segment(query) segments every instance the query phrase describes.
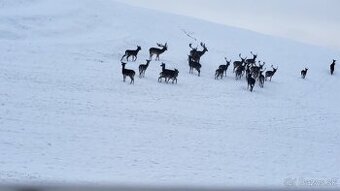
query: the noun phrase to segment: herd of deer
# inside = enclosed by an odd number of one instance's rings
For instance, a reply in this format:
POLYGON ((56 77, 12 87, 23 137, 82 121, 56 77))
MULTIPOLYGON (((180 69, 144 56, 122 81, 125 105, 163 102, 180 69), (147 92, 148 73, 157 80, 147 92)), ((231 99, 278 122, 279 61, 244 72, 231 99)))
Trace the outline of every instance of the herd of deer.
MULTIPOLYGON (((257 54, 255 54, 251 51, 252 58, 248 59, 245 57, 243 58, 239 53, 240 60, 233 62, 233 73, 235 73, 235 79, 238 80, 245 76, 250 91, 253 91, 256 81, 258 81, 261 88, 264 88, 264 83, 268 78, 270 82, 278 68, 271 65, 272 70, 264 71, 267 69, 263 69, 265 62, 257 61, 257 54)), ((198 47, 193 47, 191 43, 188 45, 191 49, 188 56, 189 73, 194 73, 195 69, 200 77, 201 68, 200 59, 208 50, 204 43, 200 43, 202 50, 198 50, 198 47)), ((126 50, 124 54, 121 59, 122 67, 123 81, 125 82, 127 76, 131 79, 130 84, 133 84, 134 82, 135 71, 130 69, 125 69, 126 62, 123 62, 124 57, 127 62, 131 56, 132 61, 136 61, 138 53, 142 48, 138 45, 136 50, 126 50)), ((139 65, 139 77, 143 78, 148 67, 154 55, 156 56, 154 60, 160 60, 159 56, 167 50, 167 43, 163 44, 157 43, 157 47, 153 47, 149 49, 149 59, 146 60, 146 64, 139 65)), ((161 82, 163 78, 167 84, 171 79, 173 83, 177 83, 177 79, 179 72, 177 69, 171 70, 165 68, 165 63, 163 63, 159 66, 161 66, 162 70, 159 75, 158 81, 161 82)), ((215 79, 221 79, 227 75, 227 71, 231 63, 231 60, 229 60, 225 57, 226 64, 220 66, 216 69, 215 74, 215 79)), ((336 60, 334 60, 330 66, 330 72, 332 76, 334 72, 336 60)), ((307 74, 308 67, 301 71, 301 76, 304 80, 307 74)))

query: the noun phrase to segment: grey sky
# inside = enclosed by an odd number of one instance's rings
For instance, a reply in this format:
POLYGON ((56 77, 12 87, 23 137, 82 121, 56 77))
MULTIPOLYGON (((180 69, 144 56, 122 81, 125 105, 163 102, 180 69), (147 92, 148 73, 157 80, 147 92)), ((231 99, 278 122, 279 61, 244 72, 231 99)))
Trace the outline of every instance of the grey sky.
POLYGON ((232 26, 240 27, 267 34, 289 38, 307 43, 319 45, 340 50, 340 0, 116 0, 138 6, 145 7, 177 14, 190 16, 232 26))

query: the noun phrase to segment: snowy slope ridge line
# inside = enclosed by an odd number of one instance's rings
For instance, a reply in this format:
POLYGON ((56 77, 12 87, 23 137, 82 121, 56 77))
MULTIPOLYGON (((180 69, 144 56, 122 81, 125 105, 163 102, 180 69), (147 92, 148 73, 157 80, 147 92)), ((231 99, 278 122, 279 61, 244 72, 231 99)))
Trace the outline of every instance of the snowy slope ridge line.
POLYGON ((107 0, 75 0, 71 2, 64 0, 2 0, 0 4, 1 11, 0 44, 0 183, 56 182, 162 185, 225 186, 283 186, 287 178, 312 178, 325 180, 340 177, 338 160, 339 138, 339 73, 329 76, 330 59, 339 57, 339 53, 316 47, 189 18, 133 7, 107 0), (214 80, 214 73, 217 67, 225 62, 224 57, 237 61, 239 52, 249 57, 250 50, 258 54, 258 59, 265 61, 269 65, 280 66, 271 83, 266 83, 263 89, 256 87, 253 93, 248 92, 245 80, 235 81, 230 67, 226 79, 214 80), (137 61, 127 63, 128 68, 138 71, 138 66, 145 63, 149 48, 168 41, 168 50, 160 56, 160 61, 152 61, 143 79, 136 77, 134 86, 122 82, 122 70, 120 60, 125 50, 141 45, 137 61), (207 45, 209 51, 201 58, 202 70, 200 77, 188 74, 187 54, 191 49, 187 46, 194 40, 183 33, 183 29, 207 45), (162 62, 166 63, 167 68, 176 68, 180 71, 177 86, 157 82, 162 62), (301 80, 300 71, 305 67, 309 68, 306 80, 301 80))

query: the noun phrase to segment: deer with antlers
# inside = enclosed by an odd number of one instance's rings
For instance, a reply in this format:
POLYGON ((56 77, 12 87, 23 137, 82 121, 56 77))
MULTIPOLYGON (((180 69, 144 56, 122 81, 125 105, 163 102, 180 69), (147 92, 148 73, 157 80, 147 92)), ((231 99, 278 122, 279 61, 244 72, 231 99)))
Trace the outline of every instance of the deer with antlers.
POLYGON ((233 64, 234 67, 233 72, 234 73, 237 68, 241 66, 243 66, 243 64, 245 64, 247 57, 243 58, 242 59, 241 54, 240 52, 239 56, 241 60, 242 61, 234 61, 233 64))
POLYGON ((192 59, 197 62, 200 62, 200 58, 207 52, 208 52, 208 50, 205 44, 206 43, 201 42, 200 44, 203 49, 202 51, 197 50, 197 46, 196 48, 193 48, 191 43, 190 42, 189 46, 192 50, 190 52, 190 56, 192 56, 192 59))
POLYGON ((250 59, 246 59, 246 63, 249 65, 255 65, 256 63, 257 54, 255 54, 251 51, 250 53, 252 54, 253 58, 250 59))
POLYGON ((153 55, 157 55, 156 56, 155 60, 159 60, 159 55, 164 53, 167 50, 168 46, 167 48, 167 43, 166 43, 163 45, 159 43, 157 43, 157 45, 158 47, 153 47, 149 49, 149 53, 150 55, 149 59, 152 60, 153 55), (159 46, 161 48, 158 48, 159 46))

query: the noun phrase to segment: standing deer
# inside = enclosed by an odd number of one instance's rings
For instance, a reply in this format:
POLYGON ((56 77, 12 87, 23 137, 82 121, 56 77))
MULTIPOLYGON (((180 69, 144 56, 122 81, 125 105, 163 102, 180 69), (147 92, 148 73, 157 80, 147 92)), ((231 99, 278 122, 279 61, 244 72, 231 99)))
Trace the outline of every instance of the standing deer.
POLYGON ((250 53, 254 56, 253 57, 252 59, 247 59, 246 62, 248 65, 255 65, 256 63, 257 54, 253 54, 252 50, 250 53))
POLYGON ((216 69, 215 73, 215 77, 216 81, 220 76, 220 79, 222 79, 224 75, 224 69, 219 68, 217 69, 216 69))
POLYGON ((335 64, 336 60, 333 59, 333 61, 331 65, 330 66, 330 71, 331 75, 333 75, 335 68, 335 66, 336 62, 335 64))
POLYGON ((138 52, 141 50, 141 47, 139 46, 138 45, 136 50, 126 50, 124 55, 122 56, 121 61, 122 61, 125 56, 126 58, 127 62, 129 58, 131 55, 132 57, 132 61, 136 61, 138 52))
POLYGON ((271 66, 273 69, 273 71, 266 71, 265 76, 265 80, 267 80, 267 78, 270 78, 270 82, 273 76, 276 72, 278 68, 279 67, 275 68, 274 68, 272 64, 271 66))
POLYGON ((161 82, 162 78, 164 78, 166 83, 168 83, 169 80, 172 79, 172 82, 173 84, 175 80, 177 85, 177 78, 179 71, 176 69, 172 70, 168 69, 165 68, 165 63, 163 63, 160 65, 162 68, 162 73, 161 71, 160 75, 158 79, 158 82, 161 82))
POLYGON ((264 84, 265 78, 263 74, 263 71, 259 71, 259 79, 258 77, 259 81, 259 85, 262 89, 264 86, 264 84))
POLYGON ((301 71, 301 75, 302 79, 305 79, 308 69, 309 68, 305 68, 305 69, 301 71))
POLYGON ((241 65, 237 67, 235 73, 235 79, 237 80, 242 78, 243 73, 245 69, 245 66, 243 65, 241 65))
POLYGON ((190 55, 188 55, 188 59, 190 70, 189 68, 189 73, 193 73, 193 69, 194 69, 198 72, 198 76, 200 76, 200 74, 201 64, 198 62, 192 59, 194 58, 190 55))
POLYGON ((167 48, 167 43, 166 43, 163 45, 159 43, 157 43, 157 46, 161 48, 154 47, 150 48, 149 51, 150 56, 149 59, 152 60, 153 55, 157 55, 156 56, 155 60, 159 60, 159 55, 163 53, 167 50, 168 46, 167 48))
POLYGON ((248 57, 243 58, 242 59, 241 54, 240 52, 239 56, 241 59, 241 61, 234 61, 233 64, 234 67, 233 72, 234 73, 237 67, 238 68, 240 66, 242 66, 245 62, 247 58, 248 57))
POLYGON ((252 75, 256 80, 259 76, 260 72, 265 64, 265 63, 264 61, 262 65, 260 61, 258 61, 259 65, 260 66, 255 66, 251 67, 251 73, 252 75))
POLYGON ((226 57, 225 58, 226 64, 225 65, 221 65, 220 64, 219 69, 222 69, 224 72, 225 77, 227 75, 227 71, 229 66, 231 62, 231 60, 228 61, 226 57))
POLYGON ((192 56, 192 59, 197 62, 200 62, 200 58, 207 52, 208 52, 208 50, 206 46, 202 41, 200 44, 201 45, 203 49, 202 51, 198 51, 197 48, 193 48, 191 43, 190 42, 189 46, 192 50, 190 52, 190 56, 192 56))
POLYGON ((145 73, 148 67, 151 60, 146 60, 146 64, 143 64, 139 65, 139 76, 140 78, 145 77, 145 73))
POLYGON ((255 84, 255 80, 256 81, 253 77, 252 79, 252 75, 249 73, 247 77, 247 85, 248 83, 247 89, 251 88, 250 89, 251 93, 252 92, 255 84))
POLYGON ((126 76, 129 76, 131 80, 130 84, 134 84, 134 80, 135 72, 134 70, 126 69, 125 68, 126 63, 122 62, 121 61, 122 65, 122 70, 123 78, 123 82, 125 82, 126 76))

